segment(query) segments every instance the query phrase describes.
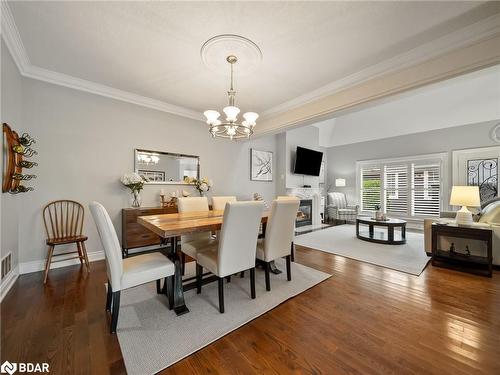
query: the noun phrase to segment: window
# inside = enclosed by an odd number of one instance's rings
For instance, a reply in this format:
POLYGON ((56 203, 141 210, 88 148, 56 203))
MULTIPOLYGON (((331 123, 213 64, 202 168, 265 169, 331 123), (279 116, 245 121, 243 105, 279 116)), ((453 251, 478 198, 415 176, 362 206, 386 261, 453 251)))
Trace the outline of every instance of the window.
POLYGON ((439 217, 442 205, 442 188, 447 185, 443 180, 442 170, 447 162, 447 154, 435 154, 429 155, 394 159, 357 162, 359 180, 358 185, 361 204, 361 211, 367 212, 375 210, 377 205, 383 211, 390 215, 398 217, 413 217, 417 218, 432 217, 439 217))
POLYGON ((408 166, 405 164, 401 164, 397 165, 388 165, 384 166, 384 196, 385 202, 384 206, 387 213, 391 213, 405 215, 408 213, 408 166))
POLYGON ((412 216, 439 216, 440 210, 440 168, 439 164, 435 164, 421 165, 412 163, 412 174, 413 178, 412 183, 412 194, 413 198, 412 203, 412 216))
POLYGON ((361 171, 361 179, 362 183, 361 194, 361 210, 368 211, 375 210, 375 206, 381 206, 380 192, 381 193, 381 172, 380 168, 362 168, 361 171))

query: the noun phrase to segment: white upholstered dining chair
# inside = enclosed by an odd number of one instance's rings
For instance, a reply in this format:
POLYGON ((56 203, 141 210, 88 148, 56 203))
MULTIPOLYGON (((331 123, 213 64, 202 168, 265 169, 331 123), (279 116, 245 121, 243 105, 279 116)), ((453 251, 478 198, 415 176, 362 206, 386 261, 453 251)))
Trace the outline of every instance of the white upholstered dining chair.
POLYGON ((257 243, 257 258, 265 263, 265 272, 266 290, 270 292, 270 262, 282 257, 286 257, 287 278, 289 282, 291 279, 291 258, 295 226, 295 222, 300 201, 297 199, 283 199, 273 201, 270 213, 267 221, 267 225, 264 239, 259 239, 257 243))
POLYGON ((151 282, 156 280, 157 284, 157 292, 160 293, 161 279, 165 278, 166 288, 170 310, 173 306, 173 276, 175 272, 174 264, 165 256, 159 252, 139 255, 123 259, 121 249, 116 232, 109 216, 105 208, 99 202, 91 202, 89 206, 93 217, 105 252, 106 268, 108 278, 108 282, 106 306, 106 311, 112 311, 111 326, 111 333, 116 333, 120 303, 120 292, 125 289, 131 288, 139 285, 151 282))
MULTIPOLYGON (((181 252, 182 276, 185 272, 186 255, 196 260, 197 254, 200 248, 204 248, 214 242, 210 232, 201 232, 184 235, 181 236, 181 252)), ((179 213, 196 212, 209 212, 208 198, 204 197, 181 197, 183 198, 178 198, 177 205, 179 213)))
POLYGON ((237 201, 235 196, 215 196, 213 197, 212 198, 212 209, 215 210, 224 210, 227 202, 235 202, 237 201))
POLYGON ((225 207, 223 221, 218 242, 197 253, 197 265, 196 269, 197 281, 197 292, 201 294, 202 276, 203 268, 205 268, 218 277, 219 309, 220 313, 224 313, 224 295, 223 284, 224 278, 243 271, 250 270, 251 298, 255 299, 255 267, 256 247, 258 232, 264 206, 263 202, 253 201, 246 202, 228 202, 225 207))

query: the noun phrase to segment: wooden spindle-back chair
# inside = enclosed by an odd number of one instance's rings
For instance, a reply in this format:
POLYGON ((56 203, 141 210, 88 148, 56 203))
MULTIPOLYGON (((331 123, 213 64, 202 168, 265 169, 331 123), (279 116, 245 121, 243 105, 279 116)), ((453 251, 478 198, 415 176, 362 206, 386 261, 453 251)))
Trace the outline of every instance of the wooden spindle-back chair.
POLYGON ((48 253, 45 268, 44 283, 46 283, 51 262, 52 262, 52 257, 57 256, 77 253, 79 256, 53 261, 56 262, 71 259, 79 259, 82 264, 85 262, 88 273, 90 269, 85 243, 88 237, 83 235, 84 208, 80 203, 70 200, 57 200, 46 205, 43 210, 43 219, 47 237, 48 253), (58 245, 64 245, 76 242, 77 251, 71 252, 65 252, 58 254, 54 254, 54 248, 58 245))

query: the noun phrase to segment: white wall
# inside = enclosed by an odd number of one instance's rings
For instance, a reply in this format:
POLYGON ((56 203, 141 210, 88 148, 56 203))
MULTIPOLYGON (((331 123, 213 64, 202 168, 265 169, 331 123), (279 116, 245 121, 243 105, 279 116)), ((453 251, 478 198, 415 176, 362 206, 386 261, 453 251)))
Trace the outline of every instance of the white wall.
MULTIPOLYGON (((1 121, 7 123, 16 131, 23 130, 22 113, 22 80, 18 70, 6 48, 2 39, 1 46, 1 121)), ((1 198, 1 248, 0 253, 2 257, 11 250, 12 254, 12 269, 14 269, 18 263, 19 256, 18 223, 19 211, 18 207, 23 198, 22 194, 16 195, 12 195, 8 193, 2 193, 1 198)), ((2 177, 3 175, 3 162, 2 164, 2 177)), ((3 148, 3 136, 2 138, 2 150, 3 148)))
MULTIPOLYGON (((268 202, 275 197, 275 182, 250 182, 250 148, 254 148, 276 152, 276 136, 256 138, 246 142, 234 142, 210 138, 205 124, 161 112, 26 78, 21 78, 23 107, 22 120, 15 116, 11 121, 19 131, 27 131, 37 140, 36 147, 39 154, 36 158, 39 165, 34 172, 38 177, 32 184, 36 191, 14 197, 2 194, 2 231, 10 234, 2 242, 12 241, 7 247, 19 246, 19 259, 26 271, 39 268, 46 256, 45 237, 42 221, 41 211, 44 205, 55 199, 73 199, 79 201, 87 208, 90 201, 99 200, 108 210, 119 236, 121 232, 121 209, 130 205, 129 192, 118 180, 123 173, 134 171, 134 148, 200 155, 201 175, 211 178, 214 182, 213 194, 235 195, 242 199, 250 198, 254 192, 259 192, 268 202), (10 203, 15 200, 16 207, 10 203), (17 225, 20 229, 17 236, 17 225), (18 220, 12 219, 18 215, 18 220)), ((171 190, 185 189, 197 194, 191 186, 149 185, 143 191, 143 206, 159 206, 159 189, 171 190)), ((88 209, 84 225, 85 234, 89 236, 87 247, 89 253, 103 250, 88 209)), ((14 110, 18 103, 4 102, 4 106, 14 110)), ((10 83, 4 90, 13 91, 10 83)), ((11 95, 21 96, 19 91, 11 95)), ((4 122, 10 118, 3 117, 4 122)))
POLYGON ((449 161, 448 181, 452 181, 451 174, 451 151, 459 149, 491 146, 497 144, 492 141, 489 135, 491 130, 498 120, 482 123, 462 126, 388 138, 384 139, 327 148, 328 169, 328 180, 333 182, 335 178, 345 178, 347 187, 341 188, 332 187, 331 190, 345 192, 350 203, 359 203, 359 198, 356 191, 356 161, 418 155, 442 152, 448 152, 449 161))
POLYGON ((373 102, 366 108, 316 124, 320 129, 320 145, 329 147, 422 132, 489 121, 500 118, 500 65, 489 68, 418 89, 393 98, 388 98, 382 103, 373 102))

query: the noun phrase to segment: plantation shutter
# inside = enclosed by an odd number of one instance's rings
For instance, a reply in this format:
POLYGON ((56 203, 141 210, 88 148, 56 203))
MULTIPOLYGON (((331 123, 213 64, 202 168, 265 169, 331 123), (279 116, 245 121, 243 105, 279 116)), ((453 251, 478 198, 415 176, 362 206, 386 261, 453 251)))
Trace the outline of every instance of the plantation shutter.
POLYGON ((408 164, 401 164, 399 165, 388 165, 384 166, 384 187, 385 209, 387 213, 405 216, 409 214, 409 195, 408 172, 408 164))
POLYGON ((420 164, 412 163, 412 216, 430 216, 439 217, 440 213, 440 184, 441 180, 439 163, 420 164))
POLYGON ((374 211, 376 205, 381 206, 381 167, 372 167, 370 168, 361 168, 361 211, 374 211))

